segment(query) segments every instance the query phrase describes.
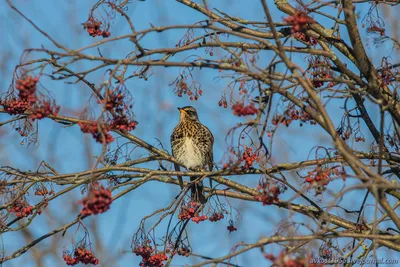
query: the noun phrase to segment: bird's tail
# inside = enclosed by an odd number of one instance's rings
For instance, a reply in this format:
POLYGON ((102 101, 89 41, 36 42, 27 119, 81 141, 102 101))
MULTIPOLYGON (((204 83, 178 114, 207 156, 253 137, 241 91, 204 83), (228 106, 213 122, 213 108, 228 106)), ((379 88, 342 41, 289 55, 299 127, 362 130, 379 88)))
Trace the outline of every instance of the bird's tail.
POLYGON ((191 201, 194 202, 204 204, 206 203, 206 198, 204 192, 203 183, 201 182, 196 182, 197 179, 198 181, 198 177, 190 177, 191 182, 193 182, 193 184, 191 186, 191 201))

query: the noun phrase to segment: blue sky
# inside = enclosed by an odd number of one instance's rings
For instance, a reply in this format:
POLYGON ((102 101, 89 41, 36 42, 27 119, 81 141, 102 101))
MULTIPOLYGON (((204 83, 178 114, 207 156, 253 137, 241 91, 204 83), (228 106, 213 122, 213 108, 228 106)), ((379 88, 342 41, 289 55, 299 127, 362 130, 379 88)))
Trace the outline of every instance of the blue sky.
MULTIPOLYGON (((204 94, 197 102, 175 96, 171 84, 180 73, 178 68, 156 68, 148 81, 137 79, 128 82, 127 86, 134 99, 133 111, 139 124, 133 134, 156 146, 162 145, 169 152, 169 136, 178 121, 177 107, 193 104, 198 110, 201 121, 208 126, 215 136, 214 159, 221 166, 227 149, 225 137, 231 126, 247 118, 238 119, 232 115, 231 110, 218 107, 218 101, 228 81, 215 79, 219 75, 217 71, 201 69, 193 72, 194 77, 201 82, 204 94)), ((49 120, 41 120, 39 124, 39 148, 22 146, 20 136, 8 126, 0 130, 1 137, 7 141, 0 144, 0 166, 9 165, 25 170, 35 170, 43 159, 63 174, 91 169, 96 160, 94 156, 101 154, 101 146, 82 133, 78 126, 65 128, 49 120)), ((131 237, 136 232, 140 219, 155 210, 166 206, 178 192, 177 187, 151 182, 130 193, 114 203, 110 211, 83 221, 91 232, 92 220, 96 220, 100 238, 108 253, 97 256, 105 263, 117 256, 116 266, 136 266, 141 260, 130 252, 131 237)), ((272 206, 262 207, 260 203, 245 203, 229 200, 240 213, 241 220, 237 223, 238 231, 230 234, 226 230, 227 220, 214 224, 207 222, 189 226, 192 246, 197 254, 218 257, 228 254, 231 248, 242 241, 248 243, 255 242, 259 237, 273 234, 278 230, 278 226, 290 216, 294 220, 311 223, 307 218, 272 206)), ((64 1, 36 0, 28 1, 18 0, 13 2, 29 18, 61 44, 74 49, 86 46, 98 40, 88 36, 80 24, 87 20, 89 9, 96 1, 64 1)), ((47 39, 3 3, 0 7, 0 28, 4 30, 0 48, 0 83, 0 92, 7 90, 16 64, 20 63, 22 51, 27 48, 44 46, 51 49, 55 48, 47 39)), ((154 25, 191 24, 205 18, 177 2, 149 1, 133 1, 126 12, 131 18, 137 30, 142 30, 154 25)), ((331 142, 326 134, 312 126, 297 127, 296 123, 287 128, 279 128, 273 146, 273 163, 305 159, 312 148, 318 145, 330 146, 331 142)), ((43 87, 51 91, 61 108, 60 114, 70 116, 82 111, 90 94, 89 88, 82 84, 68 84, 44 78, 41 82, 43 87)), ((77 212, 76 202, 81 198, 81 193, 77 190, 56 200, 49 207, 53 218, 39 217, 30 226, 33 236, 37 237, 72 220, 77 212)), ((263 21, 264 17, 259 1, 249 4, 239 1, 232 5, 231 1, 225 0, 214 4, 220 11, 229 6, 229 15, 263 21)), ((174 46, 186 31, 178 30, 151 34, 141 42, 147 48, 174 46)), ((115 58, 123 58, 134 49, 134 44, 126 40, 104 46, 101 51, 104 56, 115 58)), ((269 263, 264 260, 260 251, 256 249, 237 258, 237 264, 244 266, 264 266, 269 263)), ((37 245, 38 250, 51 246, 51 239, 61 239, 57 264, 61 264, 62 245, 68 249, 76 227, 72 227, 64 238, 58 235, 37 245)), ((6 233, 2 238, 6 254, 24 245, 20 233, 6 233)), ((110 28, 112 37, 129 33, 129 28, 124 20, 117 16, 110 28)), ((327 108, 336 123, 340 122, 338 102, 332 100, 327 108)), ((257 187, 259 176, 231 177, 252 187, 257 187)), ((24 255, 17 259, 6 263, 5 267, 22 265, 33 266, 28 260, 30 255, 24 255)), ((343 205, 361 203, 364 191, 347 196, 343 205)), ((176 259, 174 266, 198 262, 198 259, 176 259)), ((371 47, 368 52, 373 55, 373 61, 379 63, 381 56, 371 47)), ((73 65, 78 71, 93 65, 84 62, 73 65)), ((87 77, 95 82, 99 82, 104 71, 87 77)), ((288 174, 290 181, 300 186, 295 174, 288 174)), ((56 258, 48 257, 46 266, 54 266, 56 258)), ((283 16, 271 6, 274 16, 279 21, 283 16)), ((296 55, 293 60, 304 63, 304 55, 296 55)), ((367 144, 354 144, 357 149, 369 149, 367 144)), ((343 186, 339 183, 329 186, 333 191, 343 186)), ((74 236, 77 241, 83 236, 81 230, 74 236)), ((391 49, 386 45, 379 49, 386 53, 391 49)), ((1 121, 9 119, 8 115, 0 114, 1 121)), ((215 59, 222 55, 221 51, 214 51, 215 59)), ((267 60, 271 57, 271 53, 261 53, 267 60)), ((132 154, 136 156, 146 154, 143 150, 132 154)), ((285 200, 290 198, 291 192, 281 197, 285 200)), ((364 5, 360 12, 366 12, 368 6, 364 5)), ((334 210, 339 215, 345 216, 340 210, 334 210)), ((26 58, 38 58, 33 53, 26 58)), ((277 252, 277 246, 269 246, 277 252)), ((86 53, 97 53, 94 49, 86 53)), ((346 185, 353 183, 349 180, 346 185)))

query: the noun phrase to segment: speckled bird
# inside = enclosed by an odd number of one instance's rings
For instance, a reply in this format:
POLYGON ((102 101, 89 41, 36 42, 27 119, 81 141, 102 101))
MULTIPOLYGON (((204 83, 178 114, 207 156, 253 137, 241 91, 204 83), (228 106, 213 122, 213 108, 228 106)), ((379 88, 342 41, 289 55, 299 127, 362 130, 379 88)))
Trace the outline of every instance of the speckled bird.
MULTIPOLYGON (((209 129, 199 121, 197 112, 195 108, 191 106, 186 106, 178 109, 180 113, 180 121, 173 131, 171 137, 171 142, 172 152, 175 158, 184 166, 188 169, 197 170, 204 170, 207 166, 211 172, 213 165, 213 149, 214 137, 209 129)), ((191 189, 191 197, 192 201, 204 204, 206 200, 203 187, 202 182, 195 182, 191 189)), ((199 177, 190 177, 191 181, 195 181, 199 177)), ((178 176, 182 187, 182 178, 178 176)), ((179 166, 175 165, 175 169, 179 170, 179 166)))

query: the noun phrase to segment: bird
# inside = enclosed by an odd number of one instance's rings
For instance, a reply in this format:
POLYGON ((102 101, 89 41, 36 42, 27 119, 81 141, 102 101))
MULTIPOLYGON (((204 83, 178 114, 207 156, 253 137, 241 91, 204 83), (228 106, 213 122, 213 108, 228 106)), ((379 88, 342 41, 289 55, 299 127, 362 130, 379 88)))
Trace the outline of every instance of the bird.
MULTIPOLYGON (((171 142, 172 153, 176 160, 187 169, 197 170, 203 170, 207 167, 211 172, 213 168, 213 150, 214 138, 212 133, 205 125, 201 123, 198 117, 198 114, 195 108, 191 106, 186 106, 178 109, 180 113, 180 118, 179 122, 172 132, 170 140, 171 142)), ((190 177, 190 181, 194 183, 191 186, 191 201, 197 203, 206 204, 206 199, 202 182, 195 182, 199 177, 190 177)), ((181 187, 183 187, 182 177, 178 176, 181 187)), ((175 168, 179 172, 179 167, 176 163, 175 168)))

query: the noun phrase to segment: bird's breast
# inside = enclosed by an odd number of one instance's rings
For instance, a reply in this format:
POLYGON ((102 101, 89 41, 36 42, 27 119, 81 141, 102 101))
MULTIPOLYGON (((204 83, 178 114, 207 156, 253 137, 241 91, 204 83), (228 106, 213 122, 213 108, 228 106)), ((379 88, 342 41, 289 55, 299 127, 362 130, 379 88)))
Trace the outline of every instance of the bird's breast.
POLYGON ((195 144, 192 138, 185 138, 179 150, 177 154, 177 159, 187 168, 196 168, 202 166, 202 159, 201 154, 198 147, 195 144))

